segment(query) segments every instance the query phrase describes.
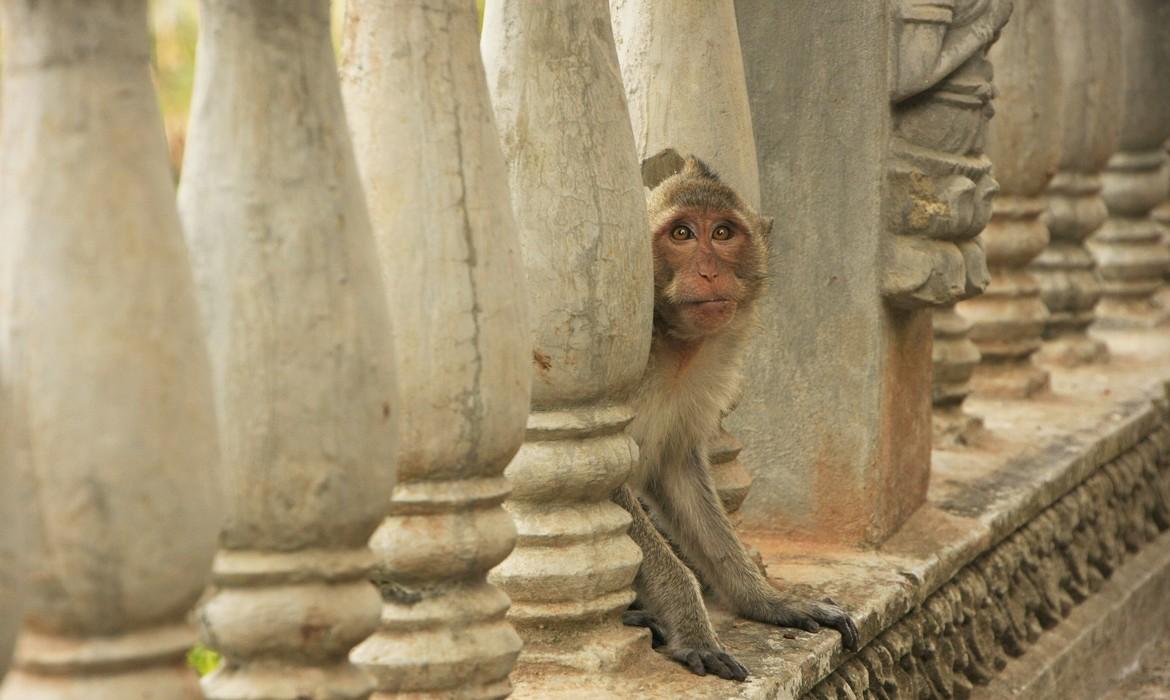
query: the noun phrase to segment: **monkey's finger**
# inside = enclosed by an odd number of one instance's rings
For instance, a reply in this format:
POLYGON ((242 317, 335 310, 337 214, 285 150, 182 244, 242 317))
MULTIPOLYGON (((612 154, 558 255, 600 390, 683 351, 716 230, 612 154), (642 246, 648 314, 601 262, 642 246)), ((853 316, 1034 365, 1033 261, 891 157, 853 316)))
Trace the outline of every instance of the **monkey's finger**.
POLYGON ((699 653, 694 650, 690 650, 685 656, 685 661, 691 671, 697 675, 702 676, 706 676, 706 670, 699 653))
POLYGON ((749 674, 748 670, 733 657, 725 653, 721 653, 720 658, 732 673, 732 679, 738 681, 744 681, 749 674))
POLYGON ((858 629, 851 617, 846 616, 834 626, 842 635, 844 647, 850 651, 858 651, 860 637, 858 629))
POLYGON ((715 652, 707 652, 702 655, 705 668, 723 679, 734 680, 732 671, 721 659, 722 654, 715 652))

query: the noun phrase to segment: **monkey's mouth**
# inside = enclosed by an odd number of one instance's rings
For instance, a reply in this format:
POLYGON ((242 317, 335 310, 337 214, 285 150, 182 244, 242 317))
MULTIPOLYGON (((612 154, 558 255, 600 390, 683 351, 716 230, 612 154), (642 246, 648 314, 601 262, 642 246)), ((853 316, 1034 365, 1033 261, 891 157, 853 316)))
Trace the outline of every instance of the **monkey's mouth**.
POLYGON ((709 299, 689 300, 682 302, 683 305, 694 309, 707 310, 705 309, 716 310, 733 307, 736 303, 733 299, 715 298, 709 299))

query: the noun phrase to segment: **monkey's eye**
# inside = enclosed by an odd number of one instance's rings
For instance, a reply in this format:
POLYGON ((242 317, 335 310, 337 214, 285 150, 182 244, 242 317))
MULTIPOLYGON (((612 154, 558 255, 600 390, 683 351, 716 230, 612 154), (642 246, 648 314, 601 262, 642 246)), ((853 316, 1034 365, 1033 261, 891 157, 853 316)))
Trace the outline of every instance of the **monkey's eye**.
POLYGON ((678 241, 682 241, 690 239, 695 236, 689 227, 682 225, 680 225, 673 228, 670 235, 673 240, 678 241))
POLYGON ((712 240, 724 241, 730 239, 734 232, 727 226, 718 226, 712 233, 712 240))

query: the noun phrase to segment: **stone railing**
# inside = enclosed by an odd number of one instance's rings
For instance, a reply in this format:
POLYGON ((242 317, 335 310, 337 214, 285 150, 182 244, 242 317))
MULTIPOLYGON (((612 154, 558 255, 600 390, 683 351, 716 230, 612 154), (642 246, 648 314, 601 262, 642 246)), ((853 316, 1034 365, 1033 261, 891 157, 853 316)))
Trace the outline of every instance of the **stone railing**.
MULTIPOLYGON (((147 0, 3 0, 0 88, 0 668, 2 700, 150 698, 633 697, 956 697, 1021 688, 1059 698, 1060 681, 1013 664, 1057 625, 1100 625, 1087 600, 1107 595, 1116 616, 1142 602, 1146 621, 1169 611, 1170 557, 1170 462, 1165 221, 1170 127, 1170 7, 1162 0, 902 0, 859 3, 761 0, 558 2, 488 0, 480 34, 474 3, 462 0, 348 0, 339 64, 331 41, 329 0, 202 0, 196 84, 177 194, 151 82, 147 0), (749 684, 695 677, 651 650, 647 632, 620 624, 641 558, 624 511, 609 500, 637 460, 628 396, 645 368, 652 322, 652 272, 643 183, 668 151, 700 155, 775 222, 769 284, 739 403, 713 438, 712 463, 722 498, 773 577, 832 596, 858 618, 865 648, 846 658, 835 632, 811 635, 715 616, 722 640, 753 671, 749 684), (201 680, 184 660, 198 640, 220 659, 201 680)), ((1142 621, 1112 657, 1093 657, 1103 679, 1156 628, 1142 621)))

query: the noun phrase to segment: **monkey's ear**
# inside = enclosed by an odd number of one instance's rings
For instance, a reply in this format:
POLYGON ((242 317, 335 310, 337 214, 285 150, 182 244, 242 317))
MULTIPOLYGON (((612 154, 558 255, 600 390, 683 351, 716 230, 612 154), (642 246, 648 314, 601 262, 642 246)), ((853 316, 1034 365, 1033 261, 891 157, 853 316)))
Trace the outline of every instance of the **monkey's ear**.
POLYGON ((761 236, 766 242, 770 242, 774 221, 774 217, 769 216, 761 217, 761 236))
POLYGON ((672 176, 681 172, 685 164, 684 158, 673 148, 668 148, 642 161, 642 172, 643 182, 646 187, 653 190, 662 182, 672 176))

